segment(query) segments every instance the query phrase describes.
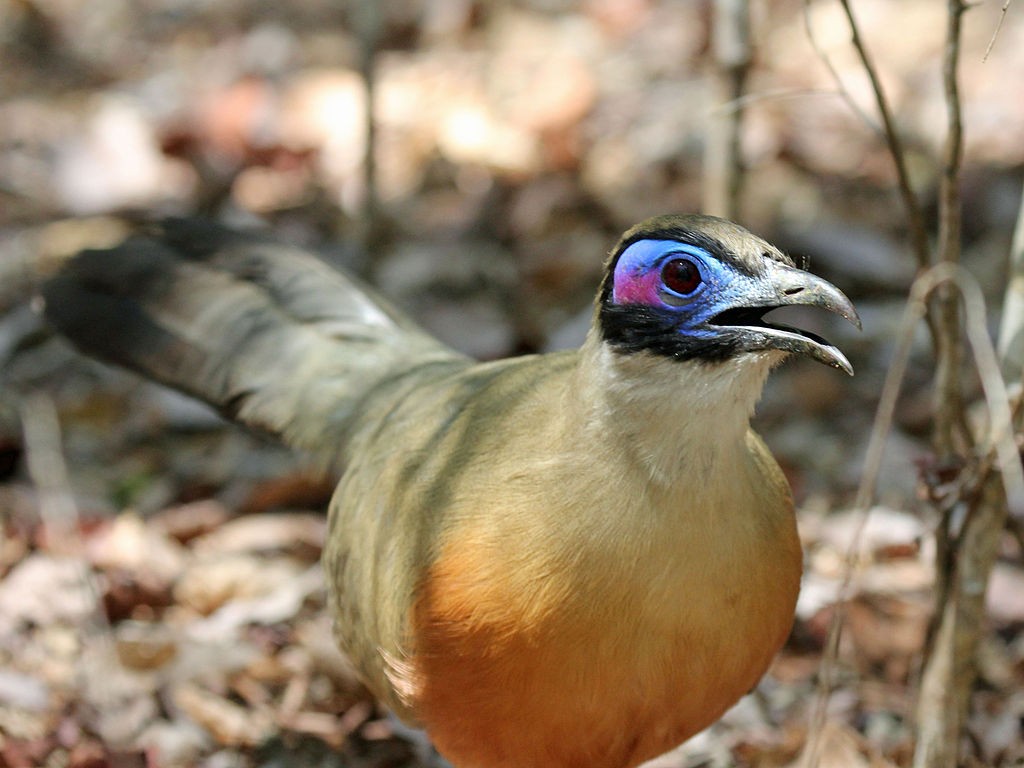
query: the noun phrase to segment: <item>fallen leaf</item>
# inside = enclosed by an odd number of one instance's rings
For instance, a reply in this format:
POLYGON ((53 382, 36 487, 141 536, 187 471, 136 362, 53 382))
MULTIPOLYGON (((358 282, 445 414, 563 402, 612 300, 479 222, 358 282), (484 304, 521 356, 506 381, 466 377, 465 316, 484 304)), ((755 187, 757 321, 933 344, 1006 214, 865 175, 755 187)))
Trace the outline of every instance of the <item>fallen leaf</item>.
POLYGON ((326 534, 326 517, 322 515, 288 513, 284 514, 259 514, 233 519, 211 532, 194 540, 193 544, 195 553, 205 556, 244 553, 294 551, 298 549, 308 554, 311 560, 316 558, 322 548, 326 534))
POLYGON ((45 711, 50 702, 50 692, 47 685, 34 677, 24 674, 12 669, 6 669, 0 668, 0 706, 7 706, 34 712, 41 712, 45 711))
POLYGON ((211 499, 203 500, 164 509, 149 518, 148 523, 156 531, 180 543, 186 543, 198 537, 212 532, 225 524, 231 518, 228 510, 221 502, 211 499))
MULTIPOLYGON (((826 721, 817 737, 817 765, 827 768, 895 768, 895 766, 877 754, 865 744, 863 737, 847 725, 832 721, 826 721)), ((790 768, 802 768, 806 763, 806 756, 803 754, 789 764, 790 768)), ((807 744, 811 743, 810 736, 807 744)))
POLYGON ((259 557, 243 553, 233 553, 220 556, 207 556, 191 564, 174 587, 175 600, 203 615, 208 615, 220 608, 237 601, 255 599, 274 593, 283 584, 287 584, 296 578, 302 571, 300 564, 291 559, 279 557, 275 558, 259 557))
POLYGON ((191 636, 204 638, 230 637, 241 627, 247 624, 270 624, 295 618, 306 599, 313 593, 324 589, 324 580, 322 570, 319 565, 314 565, 301 574, 280 572, 280 578, 273 580, 275 588, 250 598, 237 597, 225 603, 211 615, 193 624, 189 629, 191 636))
POLYGON ((93 614, 96 605, 89 569, 82 561, 69 558, 61 558, 35 552, 15 565, 0 584, 0 636, 10 634, 25 624, 48 625, 60 622, 77 625, 93 614))
POLYGON ((162 768, 191 768, 199 763, 199 757, 211 747, 212 740, 208 732, 191 720, 183 717, 178 717, 168 720, 158 720, 147 727, 137 740, 138 745, 145 750, 154 759, 154 764, 162 768))
POLYGON ((120 570, 144 575, 155 582, 169 584, 181 575, 186 561, 186 553, 180 545, 166 535, 156 526, 148 525, 135 513, 123 513, 116 518, 111 525, 103 528, 88 538, 87 547, 88 557, 96 568, 111 570, 120 570))
POLYGON ((174 687, 171 693, 172 702, 184 714, 208 731, 217 743, 226 746, 255 746, 265 740, 273 730, 273 720, 269 712, 262 710, 251 710, 238 705, 223 697, 219 696, 192 683, 183 683, 174 687))

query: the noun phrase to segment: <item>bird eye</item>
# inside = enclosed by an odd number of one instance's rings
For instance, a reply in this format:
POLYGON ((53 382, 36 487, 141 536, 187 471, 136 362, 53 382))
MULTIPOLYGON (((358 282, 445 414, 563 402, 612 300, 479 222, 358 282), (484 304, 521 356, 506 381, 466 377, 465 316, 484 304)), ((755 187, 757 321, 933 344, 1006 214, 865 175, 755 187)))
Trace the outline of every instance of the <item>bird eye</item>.
POLYGON ((661 268, 661 278, 664 285, 673 292, 684 296, 691 294, 698 288, 702 281, 701 273, 695 264, 690 260, 681 258, 675 258, 666 262, 661 268))

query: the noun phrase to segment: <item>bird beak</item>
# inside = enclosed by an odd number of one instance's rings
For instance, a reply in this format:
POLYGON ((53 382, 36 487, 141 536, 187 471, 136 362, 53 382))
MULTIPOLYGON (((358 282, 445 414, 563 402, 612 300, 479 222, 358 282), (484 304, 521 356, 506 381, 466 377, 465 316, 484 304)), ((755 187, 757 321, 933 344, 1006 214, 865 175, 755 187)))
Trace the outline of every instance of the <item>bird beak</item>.
POLYGON ((764 321, 761 317, 771 310, 787 306, 806 306, 821 307, 839 315, 860 329, 861 321, 851 301, 836 287, 823 279, 803 270, 778 262, 770 261, 767 274, 754 279, 726 310, 716 315, 710 322, 715 326, 733 329, 740 334, 741 347, 749 351, 775 349, 804 355, 853 375, 853 368, 844 353, 824 339, 806 330, 764 321))

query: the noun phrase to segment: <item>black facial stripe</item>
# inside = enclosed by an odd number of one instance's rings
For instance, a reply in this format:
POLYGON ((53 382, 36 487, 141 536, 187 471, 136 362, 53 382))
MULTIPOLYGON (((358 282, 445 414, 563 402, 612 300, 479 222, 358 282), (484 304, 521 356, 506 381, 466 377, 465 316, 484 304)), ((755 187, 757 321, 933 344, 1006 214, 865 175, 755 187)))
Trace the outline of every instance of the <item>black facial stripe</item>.
POLYGON ((600 308, 599 321, 603 339, 616 350, 625 353, 647 352, 681 361, 697 359, 709 362, 723 361, 742 352, 742 341, 739 334, 725 331, 712 337, 688 336, 678 331, 680 316, 671 311, 639 304, 616 305, 610 302, 603 302, 600 308))

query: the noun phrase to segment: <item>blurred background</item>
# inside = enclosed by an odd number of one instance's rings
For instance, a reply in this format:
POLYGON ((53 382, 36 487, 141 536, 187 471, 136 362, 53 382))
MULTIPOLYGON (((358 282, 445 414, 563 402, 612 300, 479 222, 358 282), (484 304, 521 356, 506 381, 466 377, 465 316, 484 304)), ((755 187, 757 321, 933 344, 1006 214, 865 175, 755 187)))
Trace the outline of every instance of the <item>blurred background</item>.
MULTIPOLYGON (((114 242, 125 232, 115 215, 202 215, 308 247, 367 278, 444 342, 483 359, 576 346, 584 336, 604 257, 624 228, 654 213, 706 209, 709 136, 741 105, 743 181, 734 217, 842 287, 862 312, 863 334, 816 315, 817 329, 847 351, 858 372, 854 380, 808 361, 793 361, 771 379, 756 422, 795 486, 809 572, 794 638, 759 694, 663 765, 787 765, 803 743, 821 649, 854 525, 846 510, 860 476, 867 436, 915 265, 872 93, 838 2, 752 2, 751 63, 742 101, 724 103, 717 89, 712 4, 695 0, 398 0, 367 2, 220 0, 0 0, 0 516, 0 765, 416 765, 416 757, 380 718, 331 649, 314 565, 323 530, 320 509, 332 488, 300 458, 229 427, 203 406, 83 359, 48 333, 30 303, 35 284, 59 259, 82 245, 114 242), (30 465, 32 450, 69 463, 64 493, 80 517, 49 519, 30 465), (295 585, 290 612, 225 619, 219 610, 274 597, 284 582, 295 585), (82 680, 90 637, 115 649, 98 681, 82 680), (61 571, 60 547, 70 541, 81 570, 61 571), (27 445, 21 421, 38 418, 36 448, 27 445)), ((847 759, 906 761, 913 676, 929 607, 931 522, 915 498, 931 425, 929 343, 922 332, 889 444, 842 657, 841 690, 832 697, 837 749, 847 759)), ((965 14, 960 76, 965 128, 964 263, 980 282, 997 323, 1024 174, 1024 15, 1018 6, 983 0, 965 14)), ((937 161, 946 129, 941 67, 946 6, 931 0, 859 0, 852 4, 905 140, 911 174, 934 230, 937 161)), ((1024 575, 1012 561, 1020 546, 1011 535, 991 589, 990 663, 971 726, 980 765, 1023 761, 1024 575)))

